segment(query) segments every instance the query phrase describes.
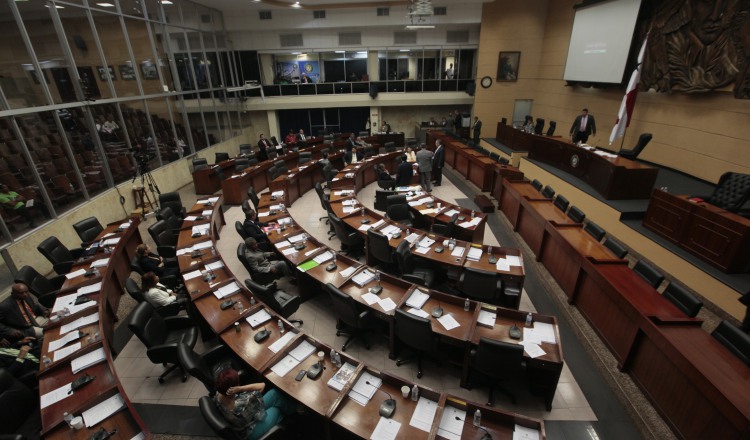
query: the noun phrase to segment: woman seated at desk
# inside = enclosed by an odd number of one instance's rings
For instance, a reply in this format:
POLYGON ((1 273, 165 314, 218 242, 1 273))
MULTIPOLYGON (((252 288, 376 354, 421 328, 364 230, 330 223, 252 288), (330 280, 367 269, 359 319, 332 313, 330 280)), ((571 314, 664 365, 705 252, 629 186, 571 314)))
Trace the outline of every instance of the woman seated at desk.
POLYGON ((174 291, 159 283, 159 277, 153 272, 147 272, 142 277, 142 291, 147 302, 157 309, 176 302, 180 304, 180 308, 185 309, 189 301, 189 296, 175 293, 174 291))
POLYGON ((213 399, 223 416, 239 436, 248 440, 255 440, 261 437, 286 417, 296 412, 297 403, 274 388, 263 395, 265 383, 256 383, 245 385, 239 385, 239 376, 236 370, 229 368, 219 373, 216 382, 216 388, 218 392, 213 399))

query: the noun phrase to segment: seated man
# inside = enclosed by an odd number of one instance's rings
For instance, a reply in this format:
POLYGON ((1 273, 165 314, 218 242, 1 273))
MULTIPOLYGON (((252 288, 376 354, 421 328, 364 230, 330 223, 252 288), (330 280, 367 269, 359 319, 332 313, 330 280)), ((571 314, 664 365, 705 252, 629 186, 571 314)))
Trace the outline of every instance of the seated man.
POLYGON ((165 265, 164 259, 155 253, 151 252, 147 244, 139 244, 136 249, 136 253, 139 263, 142 268, 144 273, 149 272, 153 272, 161 277, 173 276, 177 277, 180 273, 179 268, 165 265))
POLYGON ((398 165, 396 173, 396 186, 400 187, 405 186, 409 186, 414 172, 412 166, 412 164, 407 161, 406 155, 402 155, 402 162, 398 165))
POLYGON ((271 250, 270 242, 267 235, 262 228, 268 226, 268 223, 260 222, 257 221, 257 215, 254 209, 249 209, 245 214, 245 220, 243 223, 243 229, 248 236, 254 238, 262 250, 271 250))
POLYGON ((390 174, 385 167, 385 165, 381 163, 377 165, 377 169, 376 167, 378 177, 378 181, 392 181, 394 188, 396 182, 390 174))
POLYGON ((275 278, 280 278, 283 276, 289 276, 291 284, 296 284, 296 279, 293 277, 292 272, 285 262, 281 261, 270 261, 269 258, 275 257, 275 254, 270 252, 264 252, 259 248, 257 240, 249 236, 245 241, 246 246, 245 257, 251 269, 251 275, 263 273, 267 274, 269 273, 273 274, 275 278))
POLYGON ((7 339, 0 339, 0 368, 7 370, 16 378, 20 378, 31 372, 37 372, 39 369, 39 346, 32 347, 36 339, 32 337, 27 337, 20 340, 15 344, 11 344, 7 339))
POLYGON ((163 285, 159 283, 159 277, 153 272, 148 272, 143 275, 142 280, 142 291, 147 302, 157 309, 175 302, 179 303, 181 308, 185 308, 189 301, 189 297, 175 292, 163 285))
POLYGON ((324 169, 326 165, 330 164, 329 155, 329 153, 325 152, 327 153, 323 153, 322 159, 319 160, 320 167, 324 169))
POLYGON ((41 338, 43 334, 43 326, 47 324, 50 311, 41 305, 29 294, 29 290, 26 284, 20 283, 12 285, 11 295, 0 303, 0 337, 12 343, 22 340, 26 337, 32 337, 41 338))
POLYGON ((27 201, 23 196, 14 191, 11 191, 7 185, 1 183, 0 188, 0 204, 6 209, 14 212, 25 218, 29 221, 29 227, 31 228, 35 227, 34 216, 27 207, 27 201))
POLYGON ((291 144, 296 143, 297 139, 296 135, 292 129, 290 129, 284 140, 284 143, 288 145, 291 144))

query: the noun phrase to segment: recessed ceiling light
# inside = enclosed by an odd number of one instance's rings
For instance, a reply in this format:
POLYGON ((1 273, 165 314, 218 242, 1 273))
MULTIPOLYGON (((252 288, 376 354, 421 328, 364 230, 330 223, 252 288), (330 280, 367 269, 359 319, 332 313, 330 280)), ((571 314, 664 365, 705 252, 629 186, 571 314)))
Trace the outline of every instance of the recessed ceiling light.
POLYGON ((407 30, 427 29, 435 29, 435 26, 433 25, 408 25, 404 28, 407 30))
POLYGON ((398 51, 402 52, 408 52, 411 50, 407 49, 402 49, 398 51))
POLYGON ((114 7, 115 5, 111 3, 105 2, 100 2, 95 4, 102 7, 114 7))
POLYGON ((172 5, 173 3, 172 1, 168 0, 161 0, 160 3, 164 5, 172 5))
MULTIPOLYGON (((54 6, 58 9, 64 9, 64 6, 56 5, 54 6)), ((47 5, 49 4, 45 5, 45 7, 49 8, 49 5, 47 5)))
POLYGON ((355 53, 360 54, 367 54, 367 51, 358 51, 355 53))
POLYGON ((335 51, 335 53, 345 53, 345 51, 335 51))
POLYGON ((299 1, 295 2, 295 3, 291 5, 291 7, 296 8, 301 8, 301 5, 299 1))
POLYGON ((295 55, 299 55, 302 53, 300 52, 293 52, 290 54, 295 55))

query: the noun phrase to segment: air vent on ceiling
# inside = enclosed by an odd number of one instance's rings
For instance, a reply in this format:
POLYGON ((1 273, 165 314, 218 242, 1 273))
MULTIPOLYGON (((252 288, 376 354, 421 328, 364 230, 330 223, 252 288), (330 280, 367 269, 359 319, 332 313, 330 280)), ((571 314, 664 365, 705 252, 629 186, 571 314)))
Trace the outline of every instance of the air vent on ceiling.
POLYGON ((338 34, 339 38, 339 46, 344 46, 361 45, 361 32, 343 32, 338 34))
POLYGON ((381 8, 377 8, 377 16, 389 16, 389 9, 391 8, 385 7, 379 7, 381 8))
POLYGON ((461 30, 459 31, 447 31, 447 38, 446 43, 468 43, 469 39, 469 30, 461 30))
POLYGON ((324 10, 314 10, 313 13, 313 18, 316 19, 325 19, 326 17, 326 11, 324 10))
POLYGON ((434 7, 433 12, 433 14, 437 16, 440 15, 447 15, 447 7, 434 7))
POLYGON ((201 14, 200 18, 202 23, 211 23, 211 15, 209 14, 201 14))
POLYGON ((281 47, 298 47, 303 46, 303 38, 302 34, 281 34, 280 37, 280 41, 281 47))
POLYGON ((414 32, 394 32, 394 44, 416 44, 417 40, 417 34, 414 32))
POLYGON ((260 20, 271 20, 272 18, 272 11, 268 10, 263 10, 265 11, 259 11, 259 14, 260 20))

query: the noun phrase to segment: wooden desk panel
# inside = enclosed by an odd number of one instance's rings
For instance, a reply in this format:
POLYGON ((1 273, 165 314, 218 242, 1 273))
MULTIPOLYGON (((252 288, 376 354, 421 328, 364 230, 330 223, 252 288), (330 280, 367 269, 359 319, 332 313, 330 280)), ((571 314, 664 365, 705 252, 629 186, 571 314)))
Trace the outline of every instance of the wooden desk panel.
POLYGON ((576 223, 567 216, 553 204, 552 200, 535 200, 521 199, 521 208, 517 224, 517 231, 526 242, 539 260, 544 241, 546 226, 549 221, 557 225, 575 225, 576 223))

